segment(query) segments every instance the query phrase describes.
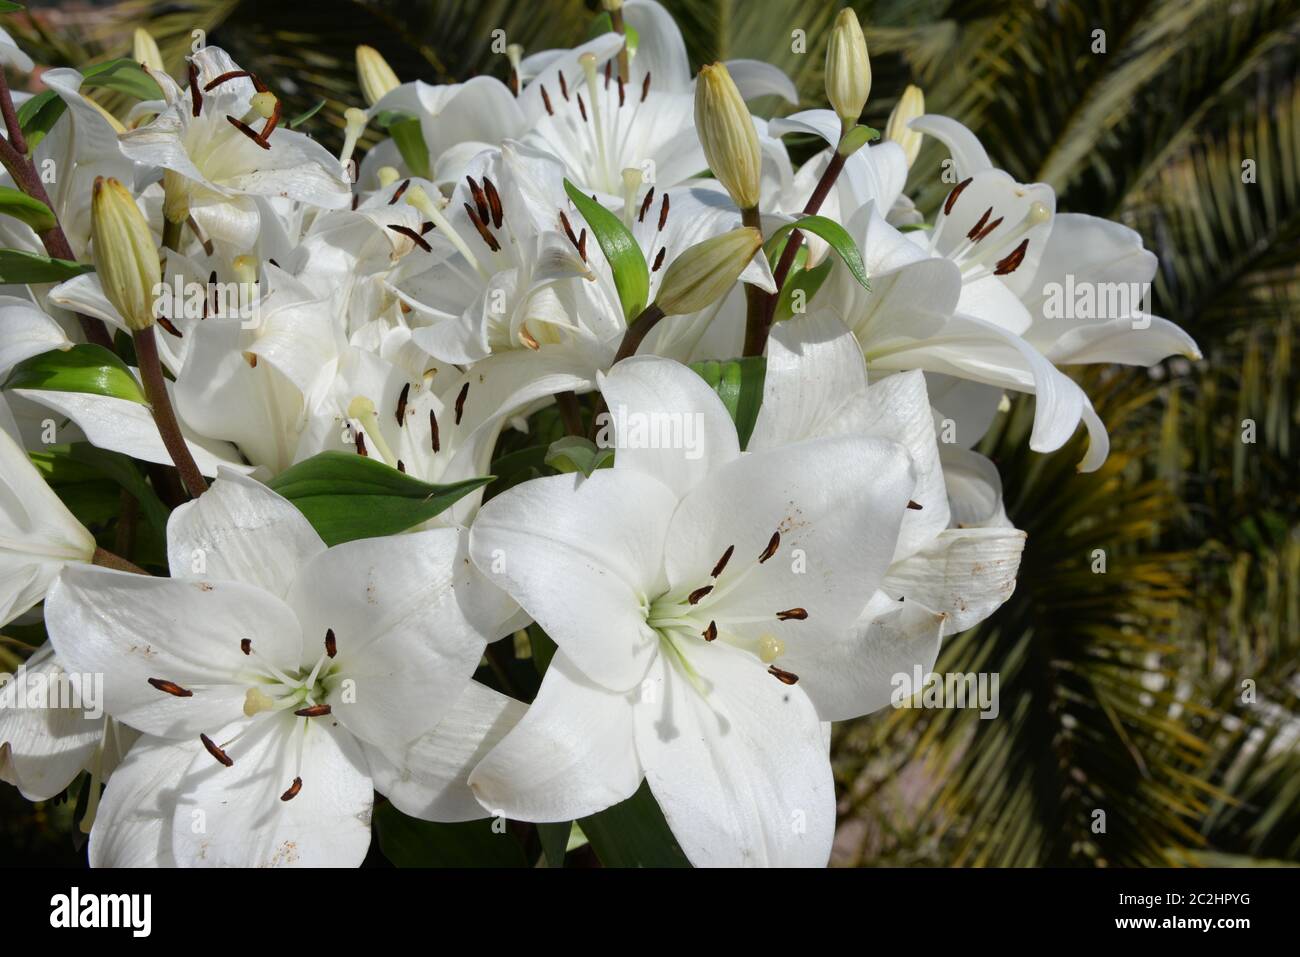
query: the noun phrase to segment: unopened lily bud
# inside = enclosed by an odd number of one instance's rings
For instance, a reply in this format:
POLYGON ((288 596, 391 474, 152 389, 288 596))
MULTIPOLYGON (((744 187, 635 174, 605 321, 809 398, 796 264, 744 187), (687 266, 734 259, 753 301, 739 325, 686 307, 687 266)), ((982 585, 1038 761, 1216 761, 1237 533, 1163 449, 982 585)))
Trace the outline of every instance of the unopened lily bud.
POLYGON ((130 192, 117 179, 97 177, 93 187, 92 210, 93 259, 104 293, 133 332, 143 331, 154 324, 153 306, 156 288, 161 282, 159 252, 146 221, 130 192))
POLYGON ((912 120, 924 115, 925 111, 924 95, 921 89, 914 85, 908 85, 890 115, 886 126, 885 139, 896 143, 904 150, 909 168, 915 161, 922 145, 923 133, 910 129, 909 125, 912 120))
POLYGON ((827 98, 844 125, 857 123, 870 94, 872 76, 866 41, 856 14, 851 8, 845 8, 837 17, 828 46, 825 72, 827 98))
POLYGON ((359 83, 368 105, 372 106, 388 93, 400 85, 398 77, 384 58, 375 48, 365 45, 359 45, 356 49, 356 63, 359 83))
POLYGON ((667 315, 682 315, 698 312, 722 298, 732 287, 763 244, 762 232, 752 227, 741 227, 691 246, 669 265, 661 282, 655 304, 667 315))
POLYGON ((719 62, 702 68, 697 79, 695 98, 695 121, 710 169, 742 210, 755 208, 758 204, 761 167, 761 154, 752 117, 726 67, 719 62))
POLYGON ((138 28, 134 31, 133 44, 133 59, 137 62, 142 64, 150 70, 162 73, 166 72, 160 52, 156 42, 149 32, 143 28, 138 28))

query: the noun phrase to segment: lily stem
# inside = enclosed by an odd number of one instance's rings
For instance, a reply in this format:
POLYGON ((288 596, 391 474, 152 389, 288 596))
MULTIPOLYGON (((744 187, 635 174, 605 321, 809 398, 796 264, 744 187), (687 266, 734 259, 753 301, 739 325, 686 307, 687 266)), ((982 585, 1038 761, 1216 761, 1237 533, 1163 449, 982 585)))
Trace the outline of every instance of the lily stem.
MULTIPOLYGON (((6 78, 0 70, 0 111, 3 115, 9 138, 0 140, 0 162, 11 175, 16 186, 26 195, 44 204, 55 216, 55 223, 51 228, 36 233, 49 257, 75 262, 75 256, 64 232, 59 224, 50 199, 35 165, 26 154, 26 146, 6 78)), ((113 351, 112 339, 103 321, 77 312, 77 317, 87 341, 113 351)))
MULTIPOLYGON (((770 323, 767 305, 768 295, 756 286, 746 283, 745 287, 746 303, 746 327, 744 356, 761 355, 767 339, 767 327, 770 323)), ((762 232, 761 217, 757 206, 742 210, 742 222, 744 226, 757 229, 762 232)))
POLYGON ((196 498, 207 490, 207 483, 198 468, 183 437, 169 398, 158 355, 155 329, 152 325, 134 333, 134 340, 142 382, 162 439, 191 498, 196 498))
POLYGON ((148 572, 119 555, 102 548, 97 547, 92 558, 93 564, 108 568, 148 576, 148 572))
MULTIPOLYGON (((619 362, 634 355, 643 340, 659 321, 665 317, 664 311, 655 303, 650 303, 633 321, 628 327, 618 350, 611 364, 611 368, 619 362)), ((601 416, 607 412, 607 405, 602 395, 595 405, 591 426, 593 440, 599 429, 601 416)))
POLYGON ((585 432, 582 421, 581 408, 576 394, 571 390, 566 390, 555 395, 557 407, 569 436, 581 436, 585 432))
MULTIPOLYGON (((757 327, 748 326, 744 356, 762 355, 774 318, 781 290, 803 243, 803 234, 796 228, 789 235, 781 256, 773 273, 776 292, 765 296, 763 319, 757 327)), ((836 149, 801 214, 808 217, 818 212, 843 169, 847 158, 836 149)))
POLYGON ((175 251, 180 251, 185 221, 174 222, 164 215, 161 247, 175 251))

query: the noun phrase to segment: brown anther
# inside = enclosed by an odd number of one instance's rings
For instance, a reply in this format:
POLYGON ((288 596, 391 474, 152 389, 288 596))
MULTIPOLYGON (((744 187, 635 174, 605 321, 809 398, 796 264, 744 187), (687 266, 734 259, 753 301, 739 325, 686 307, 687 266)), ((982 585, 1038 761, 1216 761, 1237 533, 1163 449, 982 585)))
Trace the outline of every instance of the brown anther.
POLYGON ((241 120, 233 116, 227 115, 226 118, 233 126, 263 149, 270 150, 270 145, 262 141, 259 134, 249 126, 241 120))
POLYGON ((397 461, 397 470, 401 473, 405 474, 407 471, 403 461, 399 458, 397 461))
POLYGON ((467 175, 466 179, 472 195, 479 218, 485 223, 489 220, 489 211, 486 197, 482 189, 476 180, 472 177, 467 175))
POLYGON ((696 589, 687 598, 688 604, 693 605, 697 604, 700 600, 710 593, 713 589, 713 585, 707 585, 696 589))
POLYGON ((662 230, 666 223, 668 217, 670 205, 669 196, 666 192, 662 198, 661 206, 658 221, 657 229, 662 230))
POLYGON ((403 386, 399 395, 396 412, 396 419, 399 427, 404 426, 405 418, 405 413, 409 395, 410 387, 410 383, 406 382, 403 386))
POLYGON ((711 577, 716 578, 720 576, 734 553, 735 545, 729 545, 714 567, 711 573, 711 577))
POLYGON ((662 267, 665 257, 666 251, 666 247, 661 247, 654 260, 651 271, 656 272, 662 267))
POLYGON ((431 221, 422 223, 420 230, 420 235, 425 235, 433 230, 437 225, 431 221))
POLYGON ((432 450, 435 454, 440 451, 440 447, 439 428, 434 410, 430 410, 429 417, 431 432, 432 450))
POLYGON ((359 205, 360 195, 357 193, 353 193, 351 200, 350 207, 351 211, 356 211, 359 205))
POLYGON ((204 92, 210 92, 217 87, 232 80, 245 77, 249 78, 257 92, 266 92, 267 88, 252 72, 241 70, 237 70, 220 74, 203 87, 204 92))
POLYGON ((420 233, 404 225, 396 224, 386 224, 389 229, 410 239, 413 243, 426 252, 432 252, 432 247, 423 237, 420 233))
POLYGON ((295 777, 291 785, 281 796, 281 801, 284 802, 291 800, 300 793, 302 786, 302 781, 301 777, 295 777))
POLYGON ((147 678, 149 684, 158 690, 176 697, 186 698, 193 696, 193 692, 171 681, 155 678, 147 678))
POLYGON ((711 620, 707 628, 702 633, 704 640, 710 642, 716 639, 718 635, 718 630, 716 624, 716 622, 711 620))
POLYGON ((1003 221, 1004 217, 1000 217, 990 223, 974 237, 974 242, 979 242, 986 238, 995 230, 1000 226, 1003 221))
POLYGON ((969 240, 976 241, 978 235, 988 221, 992 213, 992 207, 989 207, 966 235, 969 240))
POLYGON ((644 222, 644 218, 653 201, 655 189, 652 185, 643 200, 638 215, 638 222, 644 222))
POLYGON ((191 61, 188 65, 188 83, 192 98, 192 115, 197 118, 201 115, 203 102, 203 97, 198 85, 198 66, 191 61))
POLYGON ((332 659, 337 655, 337 643, 335 634, 332 628, 328 628, 325 635, 324 643, 327 656, 332 659))
POLYGON ((950 214, 958 198, 967 186, 971 183, 973 178, 967 178, 960 183, 951 191, 944 204, 944 211, 945 215, 950 214))
POLYGON ((518 334, 520 341, 528 348, 533 351, 540 351, 540 344, 536 339, 529 331, 525 325, 520 327, 518 334))
POLYGON ((912 500, 909 500, 906 507, 910 510, 923 510, 923 506, 919 503, 912 500))
POLYGON ((540 90, 543 103, 548 115, 554 115, 554 110, 548 93, 544 85, 540 85, 540 90))
POLYGON ((559 214, 562 227, 566 236, 572 244, 576 247, 578 242, 577 237, 573 231, 565 212, 561 210, 559 214))
POLYGON ((584 226, 581 232, 577 245, 577 251, 584 262, 587 262, 586 244, 587 232, 584 226))
POLYGON ((584 122, 587 122, 587 114, 584 102, 580 93, 576 93, 575 96, 578 104, 581 117, 584 122))
POLYGON ((409 187, 411 182, 412 181, 408 178, 401 183, 394 193, 388 204, 389 205, 394 205, 399 201, 409 187))
POLYGON ((795 674, 776 667, 771 664, 768 669, 768 673, 784 684, 789 685, 794 685, 798 680, 798 676, 795 674))
POLYGON ((156 318, 157 324, 161 326, 167 332, 173 336, 179 338, 183 338, 183 335, 170 319, 160 316, 156 318))
POLYGON ((493 227, 499 229, 503 221, 503 209, 500 196, 492 180, 485 176, 483 183, 491 214, 493 227))
POLYGON ((641 102, 645 101, 648 95, 650 89, 651 77, 651 73, 648 71, 643 81, 641 95, 641 102))
POLYGON ((252 646, 252 642, 250 638, 241 639, 240 645, 242 653, 247 656, 251 654, 252 646))
POLYGON ((256 368, 258 364, 258 357, 256 354, 249 351, 244 351, 242 354, 243 358, 250 368, 256 368))
POLYGON ((567 82, 562 71, 558 73, 559 84, 563 98, 567 101, 569 100, 569 94, 567 82))
POLYGON ((808 619, 808 612, 802 608, 793 608, 783 611, 777 612, 776 616, 780 621, 797 620, 801 621, 808 619))
POLYGON ((464 203, 463 206, 471 222, 485 243, 493 253, 500 250, 500 245, 487 226, 472 207, 468 203, 464 203))
POLYGON ((1006 275, 1015 271, 1024 261, 1029 241, 1028 239, 1024 239, 1013 252, 996 264, 994 275, 1006 275))
POLYGON ((774 532, 768 544, 758 559, 759 563, 764 563, 772 557, 779 548, 781 537, 779 530, 774 532))
POLYGON ((364 433, 360 430, 356 430, 354 442, 357 454, 363 457, 368 457, 368 453, 364 437, 364 433))
POLYGON ((514 96, 518 97, 520 92, 520 78, 517 70, 512 69, 509 78, 509 83, 511 91, 514 96))
POLYGON ((200 734, 200 739, 202 743, 211 756, 222 765, 226 767, 233 767, 233 761, 224 750, 220 747, 205 734, 200 734))
POLYGON ((620 76, 617 81, 619 100, 619 107, 622 108, 625 102, 625 84, 624 79, 620 76))
POLYGON ((454 403, 455 420, 455 424, 459 425, 463 415, 464 406, 469 390, 470 384, 467 380, 462 386, 454 403))
POLYGON ((330 704, 319 704, 299 709, 293 712, 295 716, 310 718, 329 715, 332 711, 330 704))

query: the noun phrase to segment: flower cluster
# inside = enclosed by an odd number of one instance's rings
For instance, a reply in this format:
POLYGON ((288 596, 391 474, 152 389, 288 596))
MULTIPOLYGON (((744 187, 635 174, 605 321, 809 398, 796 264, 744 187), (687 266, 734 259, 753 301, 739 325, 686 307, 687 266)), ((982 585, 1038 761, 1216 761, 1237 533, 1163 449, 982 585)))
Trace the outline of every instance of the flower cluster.
MULTIPOLYGON (((1145 288, 1157 262, 1127 227, 1057 210, 1051 187, 1015 182, 958 121, 925 112, 922 91, 908 87, 882 134, 859 123, 873 86, 866 41, 855 14, 845 10, 827 41, 826 108, 761 119, 746 104, 799 99, 784 73, 752 60, 690 69, 680 31, 656 0, 606 0, 608 30, 574 49, 509 53, 510 81, 402 82, 374 48, 356 50, 365 107, 348 110, 342 152, 332 153, 283 115, 274 82, 206 46, 169 77, 146 34, 122 69, 155 95, 114 117, 88 97, 89 74, 53 68, 32 101, 6 90, 5 191, 30 202, 0 221, 0 242, 22 260, 0 304, 0 617, 48 635, 11 684, 87 675, 102 681, 102 710, 0 698, 0 778, 45 801, 85 773, 92 865, 358 865, 369 850, 375 793, 422 820, 568 822, 596 814, 648 787, 686 857, 696 865, 825 865, 836 824, 829 726, 889 706, 900 676, 931 671, 944 638, 984 620, 1012 594, 1025 537, 1006 516, 997 469, 975 450, 1009 391, 1036 396, 1031 449, 1051 453, 1086 428, 1085 472, 1106 460, 1106 428, 1064 365, 1198 356, 1191 338, 1129 295, 1065 316, 1059 288, 1145 288), (70 466, 116 475, 130 504, 105 538, 55 481, 70 466), (515 699, 480 665, 491 643, 554 650, 531 704, 515 699), (938 176, 950 189, 929 221, 907 195, 938 176), (822 147, 796 169, 783 137, 809 133, 822 147), (932 171, 916 165, 925 137, 947 148, 932 171), (157 556, 130 532, 142 520, 157 521, 157 556), (367 128, 382 138, 355 156, 367 128)), ((32 63, 3 35, 0 59, 21 70, 32 63)))

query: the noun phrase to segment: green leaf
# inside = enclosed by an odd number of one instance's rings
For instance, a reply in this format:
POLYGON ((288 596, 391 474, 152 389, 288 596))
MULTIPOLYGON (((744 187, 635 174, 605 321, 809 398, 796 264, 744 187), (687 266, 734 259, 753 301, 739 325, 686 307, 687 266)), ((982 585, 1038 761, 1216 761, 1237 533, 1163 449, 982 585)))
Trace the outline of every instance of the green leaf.
POLYGON ((626 322, 631 323, 647 305, 649 290, 649 270, 641 249, 621 219, 584 193, 566 179, 564 183, 566 192, 588 224, 611 267, 626 322))
POLYGON ((48 483, 58 491, 64 486, 96 480, 102 477, 110 479, 136 499, 146 520, 159 532, 164 534, 170 511, 148 483, 133 460, 126 455, 95 447, 85 441, 70 444, 51 446, 29 454, 29 458, 48 483))
POLYGON ((545 863, 548 868, 563 868, 571 831, 573 826, 572 822, 537 824, 537 832, 542 845, 545 863))
POLYGON ((689 862, 677 843, 647 783, 643 781, 637 792, 628 800, 578 822, 603 865, 607 867, 690 867, 689 862))
POLYGON ((778 256, 783 245, 782 241, 795 229, 816 235, 825 241, 839 256, 856 280, 866 289, 870 289, 870 284, 860 252, 849 233, 839 224, 823 216, 814 215, 804 217, 792 223, 786 224, 774 232, 765 245, 770 260, 778 256))
POLYGON ((773 321, 783 321, 791 318, 795 313, 795 293, 802 290, 803 312, 816 294, 830 273, 833 261, 828 258, 812 269, 800 268, 800 260, 807 260, 807 247, 802 247, 796 259, 796 264, 781 291, 773 321))
POLYGON ((42 232, 50 229, 57 225, 57 219, 46 204, 25 194, 19 190, 10 187, 0 186, 0 214, 17 219, 31 227, 35 232, 42 232))
POLYGON ((17 111, 20 124, 30 154, 63 114, 66 109, 66 103, 52 90, 45 90, 24 102, 17 111))
POLYGON ((397 534, 438 515, 465 495, 487 484, 493 477, 476 478, 446 485, 429 484, 398 471, 377 460, 343 451, 325 451, 296 464, 272 480, 269 486, 294 504, 306 516, 322 539, 330 546, 358 539, 397 534))
POLYGON ((430 178, 429 152, 423 137, 419 118, 402 114, 398 114, 388 125, 388 131, 393 139, 406 165, 414 175, 426 179, 430 178))
MULTIPOLYGON (((596 16, 591 22, 586 40, 591 40, 606 33, 613 32, 612 18, 610 12, 606 11, 596 16)), ((624 27, 627 48, 630 56, 634 55, 639 44, 639 32, 633 27, 625 22, 624 27)))
POLYGON ((0 253, 0 285, 11 284, 17 285, 61 282, 81 274, 94 271, 93 264, 79 263, 12 249, 2 249, 0 253))
POLYGON ((693 363, 689 366, 707 382, 717 393, 735 423, 741 449, 745 448, 752 433, 762 401, 766 367, 766 357, 755 356, 721 362, 714 360, 693 363))
POLYGON ((327 101, 324 99, 320 99, 309 109, 288 121, 289 128, 294 129, 301 125, 315 115, 325 106, 327 101))
POLYGON ((11 0, 0 0, 0 13, 7 13, 26 9, 22 4, 15 3, 11 0))
POLYGON ((612 465, 615 450, 598 448, 590 439, 578 436, 564 436, 551 444, 544 459, 545 464, 562 473, 580 472, 589 477, 596 469, 612 465))
POLYGON ((381 851, 390 862, 400 868, 463 867, 528 867, 528 862, 521 846, 509 831, 499 832, 493 830, 494 823, 499 829, 496 818, 454 824, 427 822, 404 815, 388 802, 375 809, 374 819, 381 851))
POLYGON ((90 67, 83 71, 82 89, 101 87, 124 93, 141 100, 163 100, 163 93, 157 82, 141 67, 139 63, 128 57, 124 57, 90 67))
POLYGON ((77 344, 65 350, 54 350, 30 358, 16 365, 3 385, 4 389, 34 389, 95 394, 147 404, 143 391, 132 373, 120 358, 105 348, 94 344, 77 344))

